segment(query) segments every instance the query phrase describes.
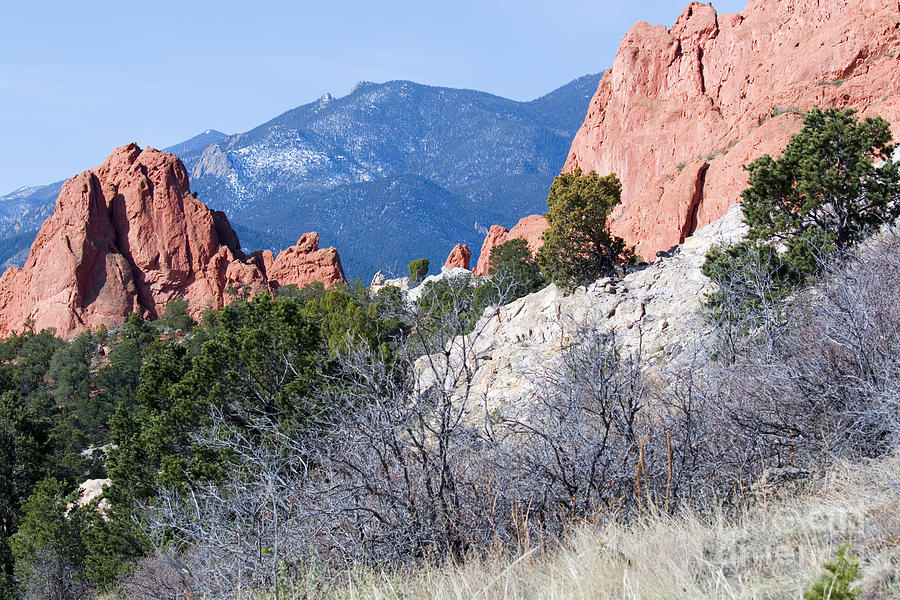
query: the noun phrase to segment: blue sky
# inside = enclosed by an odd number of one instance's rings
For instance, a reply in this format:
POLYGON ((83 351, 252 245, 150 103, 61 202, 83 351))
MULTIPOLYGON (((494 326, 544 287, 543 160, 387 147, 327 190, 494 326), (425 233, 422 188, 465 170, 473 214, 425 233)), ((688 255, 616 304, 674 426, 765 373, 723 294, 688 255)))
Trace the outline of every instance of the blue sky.
MULTIPOLYGON (((241 132, 328 92, 341 97, 359 80, 380 81, 406 79, 429 84, 478 89, 520 100, 535 98, 583 74, 602 71, 610 65, 622 36, 637 19, 670 26, 687 1, 670 0, 624 1, 620 0, 492 1, 342 1, 322 2, 254 0, 115 2, 89 0, 85 2, 2 2, 0 15, 0 195, 25 185, 39 185, 65 178, 101 162, 113 148, 132 141, 157 147, 172 145, 211 127, 229 133, 241 132)), ((740 12, 747 0, 719 0, 712 3, 721 12, 740 12)))

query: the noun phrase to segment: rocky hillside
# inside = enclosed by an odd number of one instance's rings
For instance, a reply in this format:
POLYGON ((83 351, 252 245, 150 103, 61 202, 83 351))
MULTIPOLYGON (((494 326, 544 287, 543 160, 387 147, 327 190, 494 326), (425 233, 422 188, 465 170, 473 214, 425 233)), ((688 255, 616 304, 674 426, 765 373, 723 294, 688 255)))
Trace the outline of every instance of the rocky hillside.
POLYGON ((176 156, 130 144, 114 151, 104 163, 65 182, 56 201, 54 214, 40 228, 23 269, 11 268, 0 277, 0 336, 21 330, 27 321, 33 321, 35 329, 53 328, 64 338, 87 328, 118 326, 134 311, 156 318, 173 298, 185 298, 194 317, 209 308, 219 308, 233 298, 272 290, 279 285, 345 281, 335 248, 320 250, 316 233, 304 235, 296 245, 274 257, 270 251, 244 255, 237 237, 223 213, 210 210, 191 193, 185 168, 176 156))
MULTIPOLYGON (((363 82, 342 99, 326 95, 319 100, 289 111, 245 133, 229 136, 210 130, 168 149, 186 164, 194 191, 213 208, 224 211, 248 248, 277 250, 292 244, 303 231, 317 230, 325 240, 341 248, 348 273, 366 279, 379 269, 402 273, 411 259, 426 256, 436 268, 456 242, 477 248, 491 223, 513 223, 523 215, 544 211, 548 187, 564 162, 570 143, 584 116, 600 75, 587 75, 531 102, 518 102, 477 91, 434 87, 399 80, 381 84, 363 82)), ((30 241, 44 219, 49 216, 62 183, 25 189, 0 198, 0 260, 20 265, 30 241)))
POLYGON ((737 201, 747 179, 742 166, 764 153, 777 154, 801 125, 801 113, 815 105, 856 108, 866 115, 882 115, 894 124, 896 138, 900 132, 900 4, 886 0, 751 0, 741 14, 718 15, 712 6, 691 2, 671 28, 639 22, 625 35, 611 70, 604 73, 585 120, 572 145, 564 170, 616 172, 623 183, 623 202, 613 224, 614 231, 636 246, 639 254, 648 259, 686 238, 696 229, 717 219, 737 201))
POLYGON ((528 405, 530 395, 541 382, 546 371, 552 368, 562 346, 582 327, 586 326, 615 332, 623 354, 632 355, 639 349, 648 366, 670 364, 687 348, 704 340, 711 332, 700 316, 701 301, 713 286, 701 270, 706 253, 713 244, 738 241, 746 231, 739 205, 733 207, 719 220, 698 230, 682 244, 648 266, 634 268, 620 280, 601 279, 586 288, 578 288, 572 295, 563 295, 554 284, 486 314, 467 341, 451 344, 452 351, 465 356, 473 371, 469 384, 477 397, 484 395, 490 408, 528 405))

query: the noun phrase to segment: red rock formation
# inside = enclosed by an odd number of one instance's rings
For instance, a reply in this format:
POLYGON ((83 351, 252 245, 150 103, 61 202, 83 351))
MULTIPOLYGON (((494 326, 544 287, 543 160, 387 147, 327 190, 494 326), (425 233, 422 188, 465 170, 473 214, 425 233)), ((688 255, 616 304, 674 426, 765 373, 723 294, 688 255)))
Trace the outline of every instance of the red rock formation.
POLYGON ((338 253, 334 247, 318 249, 319 238, 316 232, 302 234, 296 245, 282 251, 273 261, 271 251, 264 258, 266 264, 265 271, 269 281, 276 287, 293 284, 301 288, 310 283, 320 281, 324 283, 326 287, 330 287, 337 283, 346 283, 338 253))
POLYGON ((52 215, 41 227, 23 269, 11 268, 0 279, 0 336, 21 330, 25 321, 32 320, 36 329, 55 328, 59 335, 70 336, 84 329, 122 324, 131 312, 141 312, 152 318, 162 313, 166 304, 177 296, 187 298, 191 315, 197 316, 208 308, 220 308, 237 294, 253 294, 272 289, 266 277, 264 258, 256 253, 248 259, 241 253, 238 239, 224 215, 210 210, 190 193, 187 174, 181 162, 174 156, 131 144, 115 150, 104 163, 65 182, 52 215))
POLYGON ((716 220, 737 200, 747 181, 742 166, 762 154, 777 154, 801 125, 800 113, 815 105, 858 108, 864 116, 880 114, 893 123, 896 138, 900 121, 900 6, 896 0, 751 0, 742 14, 718 15, 711 6, 692 2, 670 29, 638 22, 623 39, 612 69, 604 73, 583 125, 573 143, 564 170, 615 172, 623 182, 622 203, 611 221, 613 231, 635 246, 645 259, 680 242, 696 228, 716 220))
POLYGON ((471 256, 471 251, 466 244, 457 244, 452 250, 445 262, 444 266, 446 269, 461 268, 468 270, 471 256))
POLYGON ((522 219, 510 230, 498 225, 492 225, 483 243, 476 267, 474 271, 475 275, 487 276, 490 268, 490 254, 493 248, 512 239, 520 238, 527 241, 532 254, 536 253, 543 243, 541 237, 543 233, 549 226, 545 218, 541 215, 532 215, 522 219))

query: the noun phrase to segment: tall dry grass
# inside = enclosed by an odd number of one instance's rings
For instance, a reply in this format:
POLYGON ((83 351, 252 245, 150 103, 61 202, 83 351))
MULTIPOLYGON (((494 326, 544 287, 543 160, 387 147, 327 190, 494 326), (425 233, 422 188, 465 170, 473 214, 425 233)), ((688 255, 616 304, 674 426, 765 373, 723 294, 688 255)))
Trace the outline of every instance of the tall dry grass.
MULTIPOLYGON (((536 546, 513 556, 473 557, 461 563, 382 573, 369 572, 338 589, 329 589, 327 597, 348 600, 477 600, 670 599, 675 598, 738 599, 800 598, 843 542, 850 541, 861 562, 860 598, 900 598, 900 455, 856 465, 837 465, 813 484, 774 484, 758 490, 756 502, 734 515, 719 510, 683 513, 674 517, 649 513, 630 525, 615 522, 577 527, 557 548, 536 546)), ((316 595, 312 586, 298 585, 291 597, 316 595)))

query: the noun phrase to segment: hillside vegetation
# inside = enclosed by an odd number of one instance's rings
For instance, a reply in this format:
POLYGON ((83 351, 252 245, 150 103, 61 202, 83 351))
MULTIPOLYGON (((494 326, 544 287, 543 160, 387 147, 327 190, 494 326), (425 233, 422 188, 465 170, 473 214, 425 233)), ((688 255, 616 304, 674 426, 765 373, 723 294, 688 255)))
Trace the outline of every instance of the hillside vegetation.
MULTIPOLYGON (((894 148, 882 141, 848 144, 844 133, 859 123, 850 111, 811 112, 796 144, 812 139, 828 177, 843 178, 849 190, 862 178, 876 178, 878 198, 856 193, 850 200, 874 207, 842 243, 811 214, 834 214, 839 196, 807 196, 769 236, 711 252, 708 263, 718 290, 707 299, 709 336, 651 369, 641 344, 626 349, 606 318, 586 319, 558 341, 558 355, 530 373, 533 392, 514 403, 493 405, 474 379, 479 366, 493 360, 487 343, 504 305, 547 284, 547 277, 583 284, 584 261, 569 261, 571 253, 605 256, 602 273, 616 276, 632 258, 601 217, 552 232, 570 250, 532 257, 523 243, 503 245, 487 279, 469 273, 427 280, 414 297, 393 286, 281 287, 275 296, 242 297, 194 322, 179 299, 154 323, 134 314, 120 330, 86 332, 69 342, 31 328, 0 343, 0 467, 0 593, 7 598, 123 598, 472 597, 785 597, 827 595, 840 578, 844 597, 897 594, 896 454, 900 437, 900 236, 891 223, 900 200, 900 173, 888 157, 894 148), (781 277, 785 263, 804 277, 781 277), (854 556, 858 554, 863 578, 856 582, 854 556)), ((575 174, 560 177, 549 202, 588 211, 595 200, 605 216, 617 200, 618 180, 575 174)), ((783 158, 768 165, 799 180, 806 176, 783 158)), ((761 197, 797 188, 752 184, 761 197)), ((422 277, 425 261, 410 266, 410 275, 422 277)))
MULTIPOLYGON (((502 551, 447 564, 399 570, 357 573, 355 582, 329 590, 328 597, 344 600, 396 600, 414 598, 441 600, 492 598, 499 600, 650 599, 690 598, 695 599, 799 598, 826 572, 823 566, 849 540, 853 552, 861 556, 861 577, 853 585, 860 598, 900 598, 897 565, 900 560, 900 495, 896 483, 900 477, 900 460, 894 455, 881 460, 833 465, 827 474, 811 484, 786 485, 782 482, 763 482, 753 489, 751 506, 736 511, 715 504, 669 517, 654 506, 632 526, 615 521, 576 524, 563 540, 546 544, 539 540, 510 554, 502 551)), ((314 597, 321 591, 303 580, 292 588, 288 598, 314 597)))

